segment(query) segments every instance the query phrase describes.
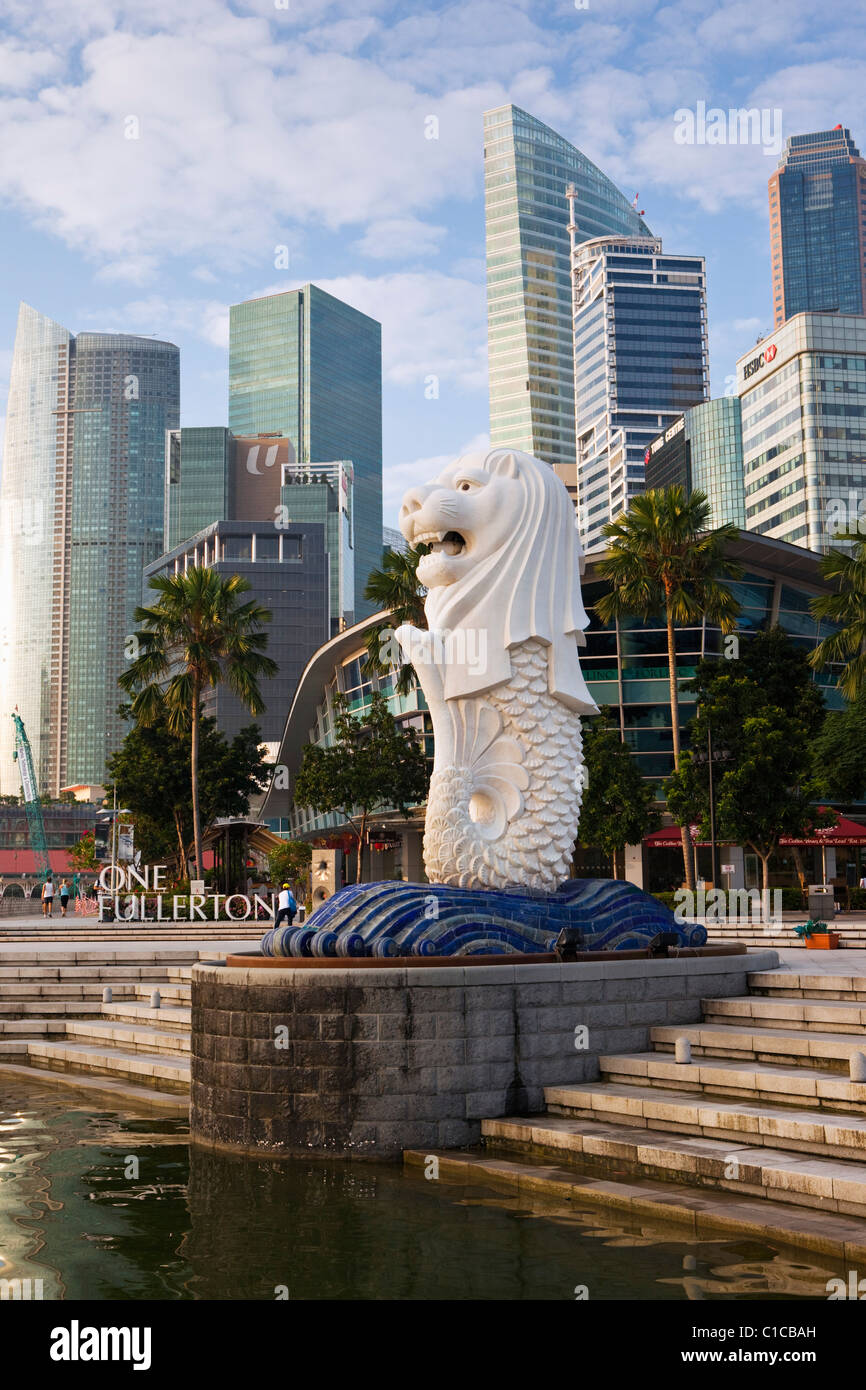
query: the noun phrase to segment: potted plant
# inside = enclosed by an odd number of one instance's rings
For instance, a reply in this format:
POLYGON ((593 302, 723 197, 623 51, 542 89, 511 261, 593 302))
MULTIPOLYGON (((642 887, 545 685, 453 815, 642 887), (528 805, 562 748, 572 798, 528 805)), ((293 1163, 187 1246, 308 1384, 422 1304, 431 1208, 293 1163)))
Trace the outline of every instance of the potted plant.
POLYGON ((827 950, 839 948, 840 934, 829 930, 826 922, 810 919, 804 924, 799 925, 794 928, 795 933, 803 940, 807 949, 820 949, 827 950))

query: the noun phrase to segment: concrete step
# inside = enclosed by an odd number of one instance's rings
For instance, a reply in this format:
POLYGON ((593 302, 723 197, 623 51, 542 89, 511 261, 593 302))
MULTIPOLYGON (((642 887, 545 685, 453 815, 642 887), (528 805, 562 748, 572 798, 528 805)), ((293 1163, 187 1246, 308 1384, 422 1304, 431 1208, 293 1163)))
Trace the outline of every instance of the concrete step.
POLYGON ((866 1052, 866 1035, 810 1031, 765 1026, 754 1029, 734 1022, 718 1023, 705 1023, 690 1025, 661 1025, 650 1028, 650 1039, 657 1052, 673 1053, 678 1037, 690 1041, 693 1056, 712 1058, 752 1059, 796 1066, 819 1066, 833 1072, 847 1075, 852 1054, 866 1052))
POLYGON ((750 992, 759 996, 779 998, 803 998, 827 1000, 836 999, 850 1003, 866 1002, 866 974, 846 975, 842 969, 839 973, 819 972, 809 973, 807 968, 795 971, 751 972, 747 978, 750 992))
POLYGON ((39 965, 21 966, 8 964, 0 966, 0 993, 6 993, 6 986, 37 984, 53 982, 71 985, 93 983, 103 984, 149 982, 153 985, 175 983, 188 983, 191 979, 192 964, 178 966, 166 964, 143 965, 131 963, 98 964, 98 959, 88 964, 39 965))
MULTIPOLYGON (((60 1088, 69 1094, 71 1103, 82 1104, 96 1098, 102 1108, 107 1101, 124 1108, 129 1107, 146 1114, 184 1118, 188 1115, 189 1101, 187 1095, 112 1078, 107 1075, 86 1075, 73 1072, 40 1070, 39 1081, 60 1088)), ((24 1065, 0 1059, 0 1075, 33 1084, 34 1070, 30 1065, 24 1065)), ((177 1142, 185 1142, 180 1136, 177 1142)))
POLYGON ((784 1204, 718 1190, 709 1202, 706 1192, 685 1185, 646 1178, 617 1180, 576 1172, 574 1167, 469 1152, 406 1150, 403 1163, 410 1173, 421 1178, 430 1173, 430 1158, 436 1158, 439 1180, 467 1185, 479 1185, 512 1191, 527 1199, 613 1208, 636 1218, 678 1222, 699 1238, 728 1234, 747 1235, 803 1250, 810 1250, 856 1263, 866 1259, 866 1227, 859 1218, 784 1204))
POLYGON ((46 1019, 0 1020, 0 1045, 10 1040, 28 1040, 46 1037, 57 1039, 66 1038, 97 1043, 105 1046, 116 1045, 125 1051, 144 1051, 173 1056, 190 1052, 190 1032, 183 1030, 184 1019, 165 1020, 165 1027, 154 1027, 146 1023, 122 1022, 112 1019, 97 1019, 79 1020, 55 1017, 46 1019), (175 1025, 173 1031, 168 1025, 173 1021, 175 1025))
POLYGON ((189 1030, 191 1025, 191 1008, 168 1000, 163 995, 163 1002, 159 1008, 153 1008, 142 1001, 123 1003, 102 1004, 100 1017, 107 1020, 112 1019, 130 1022, 148 1022, 156 1028, 181 1029, 189 1030))
POLYGON ((787 1066, 764 1062, 701 1058, 685 1065, 658 1053, 636 1053, 598 1057, 601 1076, 610 1081, 741 1097, 747 1100, 768 1101, 811 1108, 834 1110, 845 1109, 858 1113, 866 1113, 866 1083, 856 1083, 841 1075, 833 1075, 823 1068, 787 1066))
POLYGON ((611 1160, 631 1173, 707 1187, 859 1217, 866 1216, 866 1164, 781 1151, 759 1145, 644 1131, 601 1121, 547 1117, 510 1117, 483 1121, 482 1132, 488 1148, 513 1150, 560 1162, 587 1159, 611 1160))
POLYGON ((749 995, 745 996, 702 1000, 703 1017, 706 1023, 747 1023, 750 1028, 774 1028, 781 1027, 812 1032, 825 1027, 832 1033, 862 1034, 866 1046, 866 1001, 861 1003, 832 999, 813 1001, 749 995))
POLYGON ((25 1048, 30 1067, 53 1071, 73 1072, 77 1074, 110 1076, 141 1086, 183 1094, 188 1093, 190 1064, 188 1056, 168 1056, 161 1053, 130 1050, 126 1052, 115 1046, 100 1046, 72 1039, 60 1041, 47 1039, 17 1044, 2 1043, 4 1054, 7 1048, 25 1048))
POLYGON ((576 1086, 545 1088, 545 1101, 550 1115, 605 1121, 646 1131, 654 1138, 657 1130, 677 1135, 695 1135, 724 1141, 728 1145, 743 1143, 863 1162, 866 1158, 866 1114, 843 1113, 825 1114, 813 1109, 796 1109, 755 1101, 745 1102, 709 1097, 697 1091, 682 1091, 653 1086, 627 1085, 616 1083, 588 1083, 576 1086))
MULTIPOLYGON (((31 1000, 62 1000, 85 999, 101 1002, 105 985, 97 981, 82 982, 2 981, 0 985, 0 1002, 16 998, 31 1000)), ((159 988, 162 997, 177 1000, 190 1000, 191 984, 172 982, 167 979, 148 981, 135 980, 111 982, 113 999, 132 1001, 149 997, 153 988, 159 988)))

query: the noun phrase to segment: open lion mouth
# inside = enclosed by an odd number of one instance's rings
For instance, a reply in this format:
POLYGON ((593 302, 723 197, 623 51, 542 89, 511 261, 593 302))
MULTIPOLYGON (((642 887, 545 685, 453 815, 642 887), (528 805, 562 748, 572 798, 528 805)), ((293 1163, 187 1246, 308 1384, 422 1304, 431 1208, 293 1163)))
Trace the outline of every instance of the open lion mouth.
POLYGON ((421 533, 415 536, 414 541, 415 546, 423 544, 429 545, 431 553, 452 556, 460 555, 465 548, 466 544, 464 537, 458 532, 450 530, 446 532, 434 531, 421 533))

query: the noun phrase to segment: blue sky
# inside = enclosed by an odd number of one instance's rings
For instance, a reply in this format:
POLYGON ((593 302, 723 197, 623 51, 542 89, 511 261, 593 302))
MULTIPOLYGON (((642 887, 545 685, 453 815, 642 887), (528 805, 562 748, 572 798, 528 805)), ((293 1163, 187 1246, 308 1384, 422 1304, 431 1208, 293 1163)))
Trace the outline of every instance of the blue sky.
POLYGON ((182 351, 182 418, 185 425, 226 423, 227 305, 240 299, 313 280, 383 321, 386 522, 393 522, 403 488, 469 445, 483 440, 487 429, 482 136, 482 111, 512 99, 572 140, 646 210, 646 220, 668 249, 707 256, 712 394, 722 394, 736 357, 771 326, 766 181, 778 161, 757 143, 681 144, 675 137, 678 109, 746 107, 780 112, 782 136, 843 123, 866 146, 866 6, 855 0, 820 7, 798 0, 716 4, 708 0, 467 0, 460 4, 345 0, 148 0, 5 0, 0 45, 0 398, 4 403, 18 301, 23 298, 75 332, 90 329, 152 333, 178 343, 182 351), (440 377, 439 399, 425 399, 425 378, 440 377), (437 116, 439 139, 425 139, 425 122, 437 116), (282 246, 288 247, 289 267, 275 267, 282 246))

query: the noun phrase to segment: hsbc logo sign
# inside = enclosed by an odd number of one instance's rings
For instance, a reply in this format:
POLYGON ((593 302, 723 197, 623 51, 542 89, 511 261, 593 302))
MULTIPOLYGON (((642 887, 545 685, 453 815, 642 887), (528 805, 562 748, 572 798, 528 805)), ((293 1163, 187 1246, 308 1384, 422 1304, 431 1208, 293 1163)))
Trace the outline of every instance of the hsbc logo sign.
POLYGON ((770 364, 774 359, 777 353, 777 346, 774 344, 770 344, 758 355, 745 364, 743 371, 744 380, 747 380, 757 372, 764 366, 770 364))

